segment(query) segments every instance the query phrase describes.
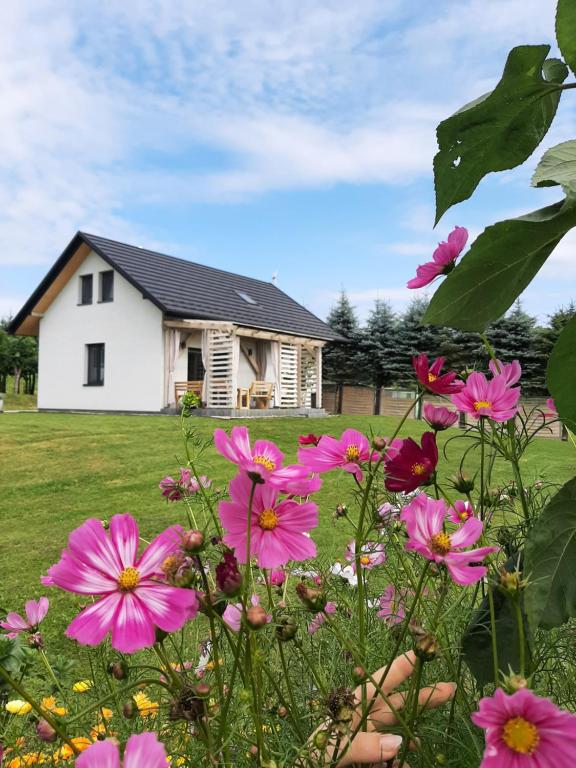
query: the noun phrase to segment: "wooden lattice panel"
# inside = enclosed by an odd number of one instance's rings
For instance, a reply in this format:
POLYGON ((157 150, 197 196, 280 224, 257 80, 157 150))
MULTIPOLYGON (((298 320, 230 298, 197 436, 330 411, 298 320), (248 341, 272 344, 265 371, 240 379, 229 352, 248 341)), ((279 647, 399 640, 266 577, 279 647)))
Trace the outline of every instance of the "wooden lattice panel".
POLYGON ((235 405, 235 393, 233 385, 234 379, 234 336, 231 332, 215 330, 208 330, 207 390, 206 397, 208 408, 224 407, 229 408, 235 405))
POLYGON ((299 383, 298 378, 298 346, 286 343, 281 343, 280 348, 280 372, 281 394, 281 407, 289 408, 298 406, 299 383))

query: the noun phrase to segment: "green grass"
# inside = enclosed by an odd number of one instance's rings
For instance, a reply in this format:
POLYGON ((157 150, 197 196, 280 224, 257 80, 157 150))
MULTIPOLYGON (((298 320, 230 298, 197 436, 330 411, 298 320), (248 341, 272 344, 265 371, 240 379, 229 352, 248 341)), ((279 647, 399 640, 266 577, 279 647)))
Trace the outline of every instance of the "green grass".
MULTIPOLYGON (((160 478, 177 470, 183 451, 178 419, 167 416, 129 416, 20 413, 0 415, 0 502, 2 527, 3 573, 0 602, 15 607, 27 596, 39 593, 38 577, 57 559, 69 532, 89 516, 108 518, 116 513, 130 512, 139 520, 143 535, 147 536, 174 522, 181 522, 182 511, 178 505, 168 505, 160 496, 157 485, 160 478)), ((336 435, 349 426, 386 435, 393 431, 396 421, 387 417, 336 416, 321 420, 283 419, 250 420, 249 424, 252 436, 275 439, 290 461, 295 461, 297 436, 304 431, 328 432, 336 435)), ((575 455, 570 445, 559 441, 541 439, 532 445, 522 464, 525 483, 540 479, 560 484, 574 474, 575 455)), ((323 554, 332 557, 340 553, 347 533, 332 522, 332 511, 339 502, 350 503, 351 489, 350 476, 336 471, 325 476, 324 486, 318 495, 321 521, 317 539, 323 554)), ((223 485, 233 476, 233 467, 212 449, 205 452, 202 470, 219 485, 223 485)), ((441 459, 439 470, 440 479, 448 477, 456 471, 462 449, 460 441, 452 441, 447 448, 447 460, 441 459)), ((231 427, 233 423, 207 419, 198 419, 194 421, 200 434, 208 439, 217 426, 231 427)), ((410 420, 403 430, 404 434, 420 434, 423 430, 422 424, 410 420)), ((495 474, 496 482, 505 482, 510 476, 498 465, 495 474)), ((456 429, 440 436, 441 447, 447 438, 459 434, 456 429)), ((472 456, 467 469, 471 475, 475 468, 472 456)))
MULTIPOLYGON (((13 377, 9 376, 7 379, 6 387, 6 391, 4 399, 4 410, 34 410, 37 406, 37 394, 35 393, 30 395, 24 394, 14 394, 13 389, 13 377)), ((21 390, 25 389, 23 381, 21 384, 21 390)))

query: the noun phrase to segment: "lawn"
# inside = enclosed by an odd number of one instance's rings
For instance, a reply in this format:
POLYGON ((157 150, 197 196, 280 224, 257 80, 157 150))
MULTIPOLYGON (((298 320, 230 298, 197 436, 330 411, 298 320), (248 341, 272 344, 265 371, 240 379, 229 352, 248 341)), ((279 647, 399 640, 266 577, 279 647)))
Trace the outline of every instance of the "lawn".
MULTIPOLYGON (((58 557, 69 531, 91 516, 107 518, 116 513, 129 512, 138 517, 145 537, 174 522, 181 522, 181 509, 162 500, 157 486, 160 478, 177 470, 183 452, 178 419, 168 416, 133 416, 20 413, 0 415, 0 511, 2 523, 2 561, 4 566, 0 598, 0 606, 18 607, 27 596, 40 594, 38 578, 58 557)), ((336 435, 349 426, 386 435, 394 429, 395 419, 385 417, 334 416, 323 420, 281 419, 250 420, 249 425, 253 436, 274 439, 290 460, 295 460, 297 436, 304 431, 328 432, 336 435)), ((324 486, 318 495, 321 522, 317 537, 323 555, 331 557, 341 555, 347 533, 332 522, 332 513, 337 503, 350 500, 350 476, 338 472, 325 476, 324 486)), ((523 463, 525 483, 540 479, 560 483, 574 474, 575 455, 570 444, 542 439, 533 444, 523 463)), ((233 467, 211 448, 204 456, 203 470, 219 485, 224 485, 233 475, 233 467)), ((460 441, 452 441, 447 447, 447 460, 441 459, 440 478, 447 477, 456 471, 461 448, 460 441)), ((196 419, 198 433, 207 438, 217 426, 232 427, 231 421, 196 419)), ((421 434, 422 424, 409 420, 402 433, 421 434)), ((450 436, 459 435, 456 429, 439 436, 442 446, 450 436)), ((496 467, 497 483, 507 479, 496 467)), ((472 474, 475 468, 473 462, 467 469, 472 474)))

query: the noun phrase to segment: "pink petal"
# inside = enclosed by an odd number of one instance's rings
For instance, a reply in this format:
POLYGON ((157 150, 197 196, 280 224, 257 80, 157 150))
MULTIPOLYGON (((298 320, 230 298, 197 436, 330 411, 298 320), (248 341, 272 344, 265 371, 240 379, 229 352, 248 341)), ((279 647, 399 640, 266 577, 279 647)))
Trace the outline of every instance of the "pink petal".
POLYGON ((128 740, 124 756, 124 768, 167 768, 167 755, 163 744, 158 741, 156 734, 152 733, 133 734, 128 740))
POLYGON ((455 257, 459 255, 467 243, 468 237, 468 232, 466 228, 457 225, 452 232, 448 236, 447 240, 455 257))
POLYGON ((252 457, 259 456, 267 458, 275 465, 275 469, 278 469, 283 465, 284 455, 280 450, 276 444, 267 440, 260 439, 255 441, 254 445, 251 451, 252 457))
POLYGON ((30 625, 35 626, 39 624, 43 620, 47 613, 49 606, 49 600, 45 597, 41 597, 38 601, 32 600, 26 602, 25 607, 27 617, 30 625))
POLYGON ((242 614, 241 604, 229 604, 224 611, 222 617, 223 619, 233 631, 237 632, 240 630, 242 614))
POLYGON ((195 590, 179 588, 156 582, 143 583, 136 592, 136 596, 145 607, 153 623, 165 632, 174 632, 180 630, 188 620, 194 618, 198 610, 198 598, 195 590))
POLYGON ((117 588, 117 578, 121 570, 110 571, 112 575, 105 573, 78 559, 66 550, 62 554, 61 560, 49 568, 48 577, 54 585, 71 592, 82 594, 96 595, 109 593, 117 588))
POLYGON ((116 592, 105 597, 82 611, 69 625, 65 633, 67 637, 77 640, 82 645, 99 645, 111 630, 123 596, 116 592))
POLYGON ((113 574, 115 576, 123 570, 122 563, 114 546, 108 537, 100 520, 94 519, 88 519, 78 528, 70 534, 68 544, 69 551, 74 557, 88 567, 105 575, 113 574))
POLYGON ((451 544, 455 548, 467 547, 475 543, 482 534, 483 529, 483 525, 482 521, 474 517, 470 517, 453 533, 450 534, 451 544))
POLYGON ((183 531, 183 527, 176 525, 165 530, 159 535, 148 545, 135 565, 142 579, 154 575, 158 576, 162 575, 162 565, 168 556, 180 547, 183 531))
POLYGON ((0 622, 0 626, 4 629, 12 631, 16 633, 28 629, 28 623, 21 615, 14 612, 9 612, 6 617, 6 620, 0 622))
POLYGON ((318 506, 313 502, 308 502, 300 504, 291 500, 285 500, 279 504, 276 510, 279 517, 279 528, 296 532, 308 531, 314 528, 318 525, 318 506))
MULTIPOLYGON (((76 759, 75 764, 76 768, 121 768, 119 752, 118 747, 110 740, 97 741, 80 754, 76 759)), ((166 764, 162 767, 166 768, 166 764)))
POLYGON ((139 543, 139 533, 138 526, 134 518, 128 514, 114 515, 111 519, 109 529, 111 541, 116 550, 119 559, 123 569, 134 566, 136 561, 139 543))
POLYGON ((146 647, 151 647, 156 639, 155 627, 149 612, 136 593, 125 593, 122 597, 116 613, 112 630, 112 647, 123 653, 133 653, 146 647))

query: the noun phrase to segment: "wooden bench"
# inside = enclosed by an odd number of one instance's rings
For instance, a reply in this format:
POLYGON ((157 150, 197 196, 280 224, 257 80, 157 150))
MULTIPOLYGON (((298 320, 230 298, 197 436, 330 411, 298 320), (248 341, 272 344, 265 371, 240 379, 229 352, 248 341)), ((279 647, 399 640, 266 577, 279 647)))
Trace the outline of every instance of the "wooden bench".
POLYGON ((273 396, 274 388, 274 382, 257 381, 253 381, 250 387, 250 397, 255 399, 256 407, 260 409, 264 409, 269 408, 273 396))
POLYGON ((202 393, 203 381, 185 381, 183 382, 175 382, 175 400, 176 404, 178 404, 182 396, 187 392, 191 391, 198 395, 199 399, 202 397, 202 393))

